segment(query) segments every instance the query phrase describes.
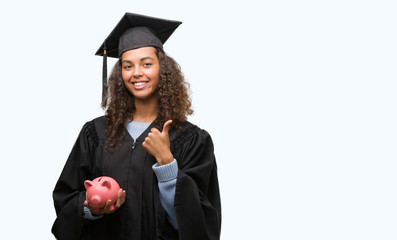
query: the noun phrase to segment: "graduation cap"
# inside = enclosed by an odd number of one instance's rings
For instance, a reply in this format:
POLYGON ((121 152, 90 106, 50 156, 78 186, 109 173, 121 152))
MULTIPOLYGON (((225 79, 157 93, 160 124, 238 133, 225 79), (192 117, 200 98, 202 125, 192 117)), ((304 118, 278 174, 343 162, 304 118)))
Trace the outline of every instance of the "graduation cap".
POLYGON ((151 46, 163 49, 163 45, 175 30, 182 22, 178 21, 164 19, 131 13, 127 12, 105 40, 96 53, 99 56, 103 56, 103 81, 102 100, 104 99, 107 80, 107 56, 115 58, 120 58, 122 54, 126 51, 143 47, 151 46))

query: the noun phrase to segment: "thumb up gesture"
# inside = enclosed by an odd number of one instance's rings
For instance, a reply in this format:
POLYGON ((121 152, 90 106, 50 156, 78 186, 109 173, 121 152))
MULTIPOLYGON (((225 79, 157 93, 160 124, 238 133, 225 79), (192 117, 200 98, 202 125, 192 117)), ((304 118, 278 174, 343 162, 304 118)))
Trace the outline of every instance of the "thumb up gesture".
POLYGON ((147 152, 154 157, 155 157, 159 165, 164 165, 172 162, 174 158, 170 150, 170 144, 168 132, 171 124, 173 120, 168 120, 168 121, 164 123, 163 129, 161 133, 157 128, 152 128, 151 131, 145 139, 145 140, 142 144, 142 145, 147 152))

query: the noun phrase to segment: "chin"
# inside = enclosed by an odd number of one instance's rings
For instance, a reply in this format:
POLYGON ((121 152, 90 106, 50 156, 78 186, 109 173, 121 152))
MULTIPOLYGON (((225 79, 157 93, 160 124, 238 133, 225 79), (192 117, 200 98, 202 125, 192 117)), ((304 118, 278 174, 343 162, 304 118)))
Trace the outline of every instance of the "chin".
POLYGON ((133 94, 135 99, 142 100, 149 100, 155 97, 154 95, 150 95, 136 94, 137 95, 133 94))

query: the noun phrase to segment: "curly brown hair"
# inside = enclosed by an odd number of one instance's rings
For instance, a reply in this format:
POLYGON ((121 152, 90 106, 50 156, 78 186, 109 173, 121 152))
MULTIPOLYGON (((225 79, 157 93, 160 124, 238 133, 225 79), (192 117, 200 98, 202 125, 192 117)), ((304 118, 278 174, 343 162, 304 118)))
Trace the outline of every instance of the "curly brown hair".
MULTIPOLYGON (((162 50, 156 48, 156 54, 160 62, 159 84, 156 90, 156 95, 158 100, 159 110, 154 126, 160 130, 164 123, 168 120, 173 120, 171 127, 180 131, 183 123, 187 121, 187 116, 193 113, 191 106, 191 100, 188 93, 189 89, 189 85, 185 80, 179 65, 173 58, 169 56, 162 50)), ((114 149, 119 139, 123 138, 126 131, 125 126, 128 120, 132 120, 135 111, 134 98, 133 94, 125 87, 122 77, 121 61, 119 59, 114 66, 105 91, 106 94, 102 102, 102 107, 106 109, 105 118, 107 125, 106 132, 108 139, 108 145, 110 149, 114 149)))

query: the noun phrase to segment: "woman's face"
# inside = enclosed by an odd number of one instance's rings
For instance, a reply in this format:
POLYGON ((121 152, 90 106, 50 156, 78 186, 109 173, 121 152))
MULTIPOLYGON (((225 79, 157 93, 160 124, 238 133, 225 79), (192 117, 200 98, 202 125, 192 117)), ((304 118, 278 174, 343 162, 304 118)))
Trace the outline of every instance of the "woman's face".
POLYGON ((122 67, 122 77, 125 85, 130 92, 134 95, 136 99, 143 100, 147 100, 151 99, 155 97, 155 92, 157 88, 159 83, 159 79, 160 65, 156 52, 155 48, 151 47, 144 47, 135 49, 124 52, 121 57, 122 67))

